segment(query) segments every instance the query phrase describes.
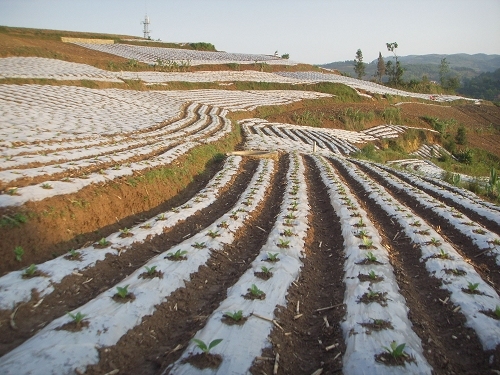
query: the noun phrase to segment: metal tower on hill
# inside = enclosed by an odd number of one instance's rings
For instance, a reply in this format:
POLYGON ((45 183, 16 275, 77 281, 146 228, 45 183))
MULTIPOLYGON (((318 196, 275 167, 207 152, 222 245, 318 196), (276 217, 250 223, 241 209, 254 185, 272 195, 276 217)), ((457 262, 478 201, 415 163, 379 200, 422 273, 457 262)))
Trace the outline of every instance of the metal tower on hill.
POLYGON ((150 32, 149 28, 150 22, 149 18, 146 13, 146 15, 144 21, 140 22, 144 25, 143 34, 144 32, 144 38, 149 39, 150 39, 150 32))

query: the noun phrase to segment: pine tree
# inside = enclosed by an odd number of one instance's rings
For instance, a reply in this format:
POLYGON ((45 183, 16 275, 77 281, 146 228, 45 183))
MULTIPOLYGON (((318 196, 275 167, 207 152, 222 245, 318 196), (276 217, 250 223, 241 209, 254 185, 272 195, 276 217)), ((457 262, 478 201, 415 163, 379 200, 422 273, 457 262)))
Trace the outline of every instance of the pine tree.
POLYGON ((365 63, 363 63, 363 57, 362 52, 359 48, 356 53, 356 57, 354 61, 354 70, 357 75, 358 79, 362 79, 362 77, 366 75, 365 70, 365 63))
POLYGON ((385 74, 386 69, 384 60, 381 54, 381 52, 379 52, 379 54, 377 66, 377 71, 376 75, 378 78, 378 82, 380 83, 382 79, 382 78, 385 74))

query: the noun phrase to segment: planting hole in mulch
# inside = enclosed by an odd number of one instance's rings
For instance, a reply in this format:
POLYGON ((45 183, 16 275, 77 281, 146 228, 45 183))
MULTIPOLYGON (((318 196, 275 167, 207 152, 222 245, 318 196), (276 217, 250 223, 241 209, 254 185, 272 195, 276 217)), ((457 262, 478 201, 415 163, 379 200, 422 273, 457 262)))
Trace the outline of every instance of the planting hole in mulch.
POLYGON ((254 276, 255 276, 263 280, 269 280, 273 275, 273 273, 271 272, 254 272, 254 276))
POLYGON ((394 329, 390 321, 386 320, 378 319, 372 319, 372 321, 367 323, 358 323, 363 327, 367 328, 366 333, 367 334, 371 334, 371 332, 376 331, 380 331, 388 329, 394 329))
POLYGON ((384 264, 376 260, 370 260, 367 258, 366 258, 361 261, 356 263, 356 264, 361 265, 374 265, 378 264, 379 265, 384 264))
POLYGON ((231 326, 236 325, 240 326, 244 324, 247 321, 248 317, 242 317, 241 319, 237 320, 234 319, 229 316, 225 315, 221 318, 221 320, 222 322, 227 325, 231 326))
POLYGON ((93 246, 96 249, 103 249, 111 246, 111 242, 108 242, 105 244, 94 243, 93 246))
POLYGON ((387 352, 385 352, 375 355, 375 359, 376 361, 384 364, 390 366, 403 366, 407 363, 415 362, 415 358, 405 353, 404 352, 402 356, 396 357, 387 352))
POLYGON ((71 261, 80 261, 81 259, 81 254, 77 252, 78 253, 66 255, 64 258, 71 261))
POLYGON ((125 297, 121 297, 118 293, 111 298, 116 302, 123 303, 127 303, 131 301, 135 300, 135 295, 132 293, 128 293, 125 297))
POLYGON ((499 312, 492 310, 480 310, 481 313, 487 316, 496 320, 500 320, 500 312, 499 312))
POLYGON ((263 291, 262 294, 257 295, 250 292, 246 293, 248 294, 243 295, 244 298, 248 300, 264 300, 266 297, 266 295, 263 291))
POLYGON ((89 321, 84 320, 77 323, 73 321, 67 323, 60 327, 56 328, 56 330, 63 330, 73 332, 78 332, 85 328, 89 326, 89 321))
POLYGON ((147 271, 140 274, 139 277, 139 278, 148 279, 152 279, 156 277, 162 279, 164 274, 162 273, 164 272, 160 271, 155 270, 151 272, 149 272, 147 271))
POLYGON ((202 353, 191 355, 191 356, 182 361, 182 363, 189 363, 195 367, 202 369, 208 368, 215 369, 219 367, 222 362, 222 356, 218 354, 202 353))
POLYGON ((387 297, 386 299, 387 292, 378 292, 368 291, 370 292, 365 293, 358 299, 358 303, 362 303, 369 304, 369 303, 376 302, 380 304, 381 306, 386 307, 387 305, 387 297))
POLYGON ((371 283, 377 283, 385 279, 382 276, 365 274, 360 274, 359 273, 358 278, 361 282, 365 282, 367 281, 371 283))
POLYGON ((451 274, 457 276, 464 276, 468 273, 466 271, 457 269, 444 269, 444 272, 447 274, 451 274))

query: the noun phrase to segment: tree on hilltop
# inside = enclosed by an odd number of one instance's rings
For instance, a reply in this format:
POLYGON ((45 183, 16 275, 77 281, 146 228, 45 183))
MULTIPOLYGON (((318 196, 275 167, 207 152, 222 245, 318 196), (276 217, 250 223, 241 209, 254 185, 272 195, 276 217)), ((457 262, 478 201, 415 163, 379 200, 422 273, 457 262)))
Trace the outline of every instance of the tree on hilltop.
POLYGON ((354 70, 357 75, 358 79, 362 79, 362 77, 366 75, 365 70, 365 64, 363 61, 363 57, 361 49, 357 49, 356 56, 354 62, 354 70))
POLYGON ((387 49, 394 54, 395 58, 395 62, 393 65, 392 61, 388 61, 386 65, 386 71, 389 76, 389 83, 394 84, 396 87, 402 83, 402 76, 405 70, 402 68, 397 55, 395 51, 398 47, 397 41, 392 43, 386 43, 387 49))
POLYGON ((381 54, 381 52, 379 52, 379 55, 377 64, 377 68, 376 77, 378 78, 378 82, 380 83, 382 79, 383 76, 385 75, 386 69, 384 60, 381 54))

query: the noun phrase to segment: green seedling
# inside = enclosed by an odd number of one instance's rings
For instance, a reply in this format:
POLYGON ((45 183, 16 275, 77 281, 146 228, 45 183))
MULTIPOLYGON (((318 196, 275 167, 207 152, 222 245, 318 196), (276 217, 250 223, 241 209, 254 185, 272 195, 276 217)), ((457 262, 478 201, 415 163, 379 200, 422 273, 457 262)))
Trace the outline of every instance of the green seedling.
POLYGON ((139 228, 145 229, 149 229, 153 226, 152 225, 151 223, 147 223, 143 225, 139 228))
POLYGON ((160 221, 166 220, 166 217, 164 213, 162 214, 161 214, 157 216, 157 220, 160 221))
POLYGON ((186 250, 180 250, 180 249, 175 252, 176 253, 171 253, 167 254, 167 258, 172 258, 170 259, 178 260, 185 256, 184 255, 188 253, 186 250))
POLYGON ((222 221, 218 226, 222 228, 228 228, 229 225, 228 225, 227 221, 222 221))
POLYGON ((275 262, 279 260, 278 255, 280 254, 278 253, 269 253, 268 251, 267 256, 267 260, 273 262, 275 262))
POLYGON ((269 268, 265 266, 261 266, 261 270, 265 275, 269 275, 270 274, 272 269, 273 269, 273 267, 269 268))
POLYGON ((209 230, 207 234, 208 236, 212 238, 216 238, 217 237, 221 235, 217 232, 219 231, 215 231, 209 230))
POLYGON ((201 351, 206 354, 209 354, 210 350, 224 340, 222 339, 217 339, 210 342, 208 346, 201 340, 192 338, 192 340, 201 351))
POLYGON ((73 249, 69 250, 69 256, 72 258, 77 258, 79 256, 79 252, 73 249))
POLYGON ((441 245, 441 243, 438 239, 434 238, 431 238, 431 240, 429 242, 431 245, 436 246, 436 247, 441 245))
POLYGON ((293 236, 293 231, 289 229, 285 229, 287 230, 284 230, 283 235, 289 237, 289 236, 293 236))
POLYGON ((22 257, 24 254, 24 249, 20 246, 16 246, 14 250, 15 257, 17 261, 21 262, 22 261, 22 257))
POLYGON ((287 219, 292 219, 292 220, 297 218, 296 216, 291 213, 289 214, 288 214, 284 217, 287 219))
POLYGON ((118 286, 116 287, 117 291, 117 295, 121 298, 126 298, 129 292, 128 291, 129 284, 124 287, 120 287, 118 286))
POLYGON ((145 266, 146 270, 148 274, 148 275, 152 275, 154 274, 157 267, 158 266, 150 266, 152 267, 145 266))
POLYGON ((366 259, 369 261, 373 262, 377 261, 377 259, 375 255, 371 252, 368 252, 367 256, 366 254, 366 259))
POLYGON ((468 282, 468 289, 470 292, 474 292, 478 289, 479 283, 474 283, 468 282))
POLYGON ((288 219, 285 219, 284 225, 288 226, 292 226, 294 225, 292 220, 288 219))
POLYGON ((175 207, 176 208, 172 208, 171 211, 175 213, 179 213, 180 211, 180 209, 175 207))
POLYGON ((254 296, 257 297, 259 297, 264 294, 264 292, 258 288, 255 284, 251 284, 253 285, 247 290, 254 296))
POLYGON ((447 253, 442 249, 440 249, 439 253, 435 256, 441 259, 449 259, 450 257, 448 253, 447 253))
POLYGON ((53 188, 52 185, 49 184, 49 183, 45 183, 40 186, 44 189, 51 189, 53 188))
POLYGON ((499 319, 500 319, 500 306, 496 306, 496 307, 494 311, 495 316, 499 319))
POLYGON ((74 323, 79 324, 85 319, 86 315, 87 314, 83 314, 80 312, 78 312, 75 314, 68 312, 67 311, 67 315, 69 315, 72 319, 74 323))
POLYGON ((231 216, 230 214, 230 218, 234 219, 232 220, 237 220, 238 218, 237 211, 232 211, 231 216))
POLYGON ((371 248, 373 245, 373 241, 371 240, 367 237, 363 237, 363 245, 367 248, 371 248))
POLYGON ((376 273, 372 270, 368 273, 368 277, 373 280, 375 280, 377 277, 376 273))
POLYGON ((422 230, 417 232, 418 234, 423 235, 428 235, 430 234, 430 230, 428 229, 424 230, 422 230))
POLYGON ((224 315, 228 317, 229 317, 235 321, 239 321, 243 318, 243 314, 242 310, 240 310, 232 313, 230 312, 225 312, 224 315))
POLYGON ((404 343, 398 345, 396 341, 392 341, 390 345, 390 348, 384 346, 383 349, 385 349, 393 358, 398 359, 404 356, 406 356, 406 354, 404 350, 406 344, 404 343))
POLYGON ((198 242, 194 242, 196 243, 191 246, 198 249, 202 249, 206 247, 206 246, 205 242, 200 243, 198 242))
POLYGON ((120 231, 122 235, 126 236, 132 234, 130 230, 131 229, 129 229, 125 227, 124 229, 119 229, 119 231, 120 231))
POLYGON ((358 227, 364 227, 365 225, 362 218, 361 217, 357 224, 358 227))
POLYGON ((102 238, 98 241, 98 245, 101 246, 107 246, 111 244, 107 239, 103 237, 104 238, 102 238))
POLYGON ((183 209, 193 208, 192 207, 192 205, 188 204, 186 204, 180 207, 183 209))
POLYGON ((37 268, 35 264, 32 264, 24 270, 23 276, 28 278, 34 276, 34 275, 37 270, 37 268))
POLYGON ((281 248, 288 248, 290 243, 290 240, 286 240, 281 238, 280 237, 279 242, 277 246, 281 248))
POLYGON ((500 240, 498 239, 493 239, 495 240, 491 241, 492 244, 496 246, 500 246, 500 240))
POLYGON ((361 230, 358 232, 358 236, 361 238, 368 237, 368 234, 366 230, 361 230))
POLYGON ((378 298, 380 295, 380 293, 370 290, 366 293, 366 297, 369 299, 371 299, 378 298))
POLYGON ((18 192, 18 188, 16 187, 15 187, 8 189, 6 192, 7 194, 12 196, 15 195, 19 195, 18 192))

